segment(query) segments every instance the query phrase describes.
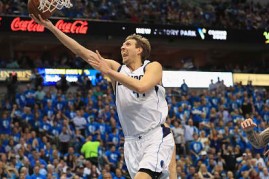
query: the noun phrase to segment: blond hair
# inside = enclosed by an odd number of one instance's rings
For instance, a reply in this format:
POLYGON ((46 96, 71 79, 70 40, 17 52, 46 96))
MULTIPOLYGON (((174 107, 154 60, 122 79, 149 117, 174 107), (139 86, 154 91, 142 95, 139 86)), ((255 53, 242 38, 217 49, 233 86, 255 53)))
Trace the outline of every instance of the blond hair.
POLYGON ((136 34, 131 34, 133 35, 129 35, 125 40, 126 41, 132 39, 134 39, 136 42, 136 47, 139 48, 141 47, 143 50, 141 56, 141 57, 143 61, 147 59, 150 55, 151 51, 151 47, 150 43, 148 39, 140 35, 136 34))

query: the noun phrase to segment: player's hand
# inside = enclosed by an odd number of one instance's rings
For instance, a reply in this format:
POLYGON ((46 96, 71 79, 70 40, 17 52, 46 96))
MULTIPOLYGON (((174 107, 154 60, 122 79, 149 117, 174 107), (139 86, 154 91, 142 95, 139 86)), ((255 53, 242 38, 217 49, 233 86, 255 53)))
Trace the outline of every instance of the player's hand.
POLYGON ((244 131, 250 131, 254 129, 254 127, 258 126, 253 122, 254 121, 250 118, 247 119, 242 122, 241 121, 241 126, 244 131))
POLYGON ((50 25, 52 25, 51 21, 47 19, 46 20, 42 18, 40 14, 39 14, 37 18, 34 14, 30 14, 30 17, 37 23, 44 26, 44 27, 49 28, 50 25))
POLYGON ((89 58, 88 60, 89 64, 94 68, 97 70, 98 70, 105 75, 109 74, 108 73, 111 69, 104 58, 100 55, 99 51, 96 50, 97 57, 91 56, 90 60, 89 58))

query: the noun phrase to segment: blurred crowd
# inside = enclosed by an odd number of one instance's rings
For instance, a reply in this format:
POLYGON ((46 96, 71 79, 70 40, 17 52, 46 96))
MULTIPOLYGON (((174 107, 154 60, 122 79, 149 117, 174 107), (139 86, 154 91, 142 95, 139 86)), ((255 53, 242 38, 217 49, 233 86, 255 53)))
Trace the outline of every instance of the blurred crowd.
MULTIPOLYGON (((25 52, 20 52, 16 53, 12 59, 0 58, 0 65, 2 68, 13 69, 19 69, 19 68, 23 69, 46 68, 63 68, 84 69, 88 69, 93 68, 79 57, 72 55, 68 55, 68 51, 64 54, 60 54, 54 55, 47 51, 46 51, 38 57, 33 58, 30 57, 30 52, 29 54, 25 52)), ((175 70, 196 71, 215 71, 241 73, 253 73, 260 74, 265 73, 265 74, 269 73, 269 67, 268 69, 269 64, 265 61, 254 60, 251 62, 240 62, 236 61, 234 62, 206 65, 199 67, 193 62, 191 68, 185 68, 183 62, 181 68, 176 68, 172 66, 167 67, 165 65, 163 69, 171 70, 171 69, 175 70)))
MULTIPOLYGON (((105 178, 122 179, 129 178, 127 169, 124 160, 123 146, 124 138, 119 122, 114 101, 114 94, 109 83, 99 73, 95 82, 96 86, 89 84, 90 79, 81 80, 73 89, 60 83, 55 86, 44 87, 39 78, 37 83, 35 79, 31 83, 24 85, 18 85, 13 81, 15 91, 7 93, 0 106, 0 178, 24 178, 28 179, 37 178, 57 179, 62 178, 100 179, 105 178)), ((213 178, 230 179, 235 178, 264 179, 269 178, 268 170, 269 164, 268 157, 263 155, 266 149, 254 149, 249 142, 244 132, 240 128, 240 122, 251 116, 257 125, 255 131, 260 132, 267 128, 269 120, 269 92, 262 88, 254 88, 250 82, 245 87, 239 83, 231 87, 226 87, 221 79, 216 82, 210 82, 208 89, 200 90, 189 89, 184 80, 180 88, 167 88, 166 92, 169 111, 167 122, 173 131, 176 143, 177 173, 179 178, 213 178)), ((9 79, 5 80, 8 88, 10 80, 16 80, 16 74, 11 73, 9 79)))
MULTIPOLYGON (((140 23, 169 24, 173 24, 187 26, 198 26, 209 27, 213 26, 217 28, 254 29, 268 29, 269 25, 268 20, 268 4, 260 4, 254 1, 238 0, 205 0, 201 1, 195 0, 171 0, 167 1, 161 0, 133 0, 129 1, 111 0, 95 0, 91 1, 87 0, 70 1, 75 5, 70 9, 65 9, 59 12, 54 13, 54 16, 78 18, 85 18, 97 20, 108 20, 125 22, 140 23)), ((27 0, 0 0, 0 15, 24 15, 28 16, 27 7, 27 0)))
POLYGON ((26 69, 43 68, 90 68, 90 65, 88 64, 78 56, 70 55, 69 56, 69 51, 66 51, 65 54, 60 53, 56 55, 48 51, 44 51, 39 53, 41 54, 33 59, 31 56, 31 53, 24 52, 20 52, 16 53, 12 59, 1 58, 1 55, 0 58, 0 65, 2 68, 15 69, 22 68, 26 69))

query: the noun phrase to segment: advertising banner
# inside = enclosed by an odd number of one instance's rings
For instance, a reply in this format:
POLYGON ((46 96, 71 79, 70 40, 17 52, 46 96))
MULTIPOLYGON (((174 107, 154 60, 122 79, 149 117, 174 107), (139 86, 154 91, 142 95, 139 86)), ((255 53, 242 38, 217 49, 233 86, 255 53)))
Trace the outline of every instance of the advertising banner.
POLYGON ((18 81, 20 81, 25 82, 30 81, 30 76, 32 75, 32 71, 30 70, 14 69, 0 69, 0 81, 4 81, 8 78, 10 73, 12 74, 16 74, 18 79, 18 81))
POLYGON ((65 76, 67 81, 70 82, 76 82, 84 75, 88 76, 90 80, 91 80, 93 85, 95 85, 96 73, 97 75, 98 71, 93 69, 84 69, 86 70, 80 69, 58 69, 42 68, 38 68, 37 70, 39 74, 43 77, 43 85, 47 86, 50 85, 54 85, 61 79, 61 75, 63 75, 65 76))
POLYGON ((188 86, 188 87, 193 88, 208 88, 210 83, 212 79, 215 84, 217 81, 219 77, 219 80, 223 80, 225 85, 228 87, 233 85, 233 80, 232 73, 230 72, 206 72, 188 71, 163 71, 163 83, 164 87, 180 87, 183 82, 183 78, 188 86))
POLYGON ((243 85, 247 85, 249 81, 252 81, 252 85, 255 86, 269 86, 269 75, 267 74, 250 74, 244 73, 246 74, 242 73, 234 73, 233 76, 234 83, 237 83, 242 82, 243 85))
MULTIPOLYGON (((68 34, 83 35, 103 35, 120 36, 124 37, 131 34, 135 33, 150 37, 169 38, 184 39, 189 40, 208 41, 229 42, 248 43, 269 44, 269 31, 257 30, 240 30, 222 29, 198 27, 171 25, 145 24, 123 23, 107 21, 95 21, 83 19, 77 19, 53 18, 49 20, 51 20, 54 25, 62 31, 68 34)), ((28 33, 46 33, 50 32, 41 25, 35 23, 32 19, 28 17, 12 16, 0 16, 0 32, 28 33)))

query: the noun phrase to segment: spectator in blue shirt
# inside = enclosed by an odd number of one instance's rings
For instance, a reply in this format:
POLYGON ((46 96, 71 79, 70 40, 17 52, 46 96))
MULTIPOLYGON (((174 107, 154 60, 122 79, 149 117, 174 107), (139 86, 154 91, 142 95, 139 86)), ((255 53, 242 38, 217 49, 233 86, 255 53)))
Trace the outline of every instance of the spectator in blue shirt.
POLYGON ((55 138, 59 137, 60 134, 62 129, 57 120, 53 120, 52 126, 51 127, 49 133, 50 138, 55 138))
POLYGON ((14 104, 11 112, 10 116, 14 122, 19 122, 21 118, 22 112, 20 108, 19 108, 17 104, 14 104))
POLYGON ((31 175, 30 177, 27 167, 24 166, 20 168, 19 171, 19 179, 31 179, 31 175))
POLYGON ((86 126, 85 131, 85 135, 88 136, 90 135, 94 138, 92 139, 96 139, 97 135, 99 132, 99 123, 97 123, 94 119, 91 123, 87 123, 86 126))
POLYGON ((52 128, 50 120, 49 120, 47 115, 44 115, 42 120, 41 120, 39 128, 39 132, 41 132, 43 134, 48 134, 51 130, 52 128))
POLYGON ((76 116, 76 112, 75 107, 73 104, 69 104, 68 106, 69 107, 65 109, 65 113, 64 113, 67 118, 72 119, 76 116))
POLYGON ((44 115, 47 115, 48 119, 52 120, 53 119, 55 114, 56 114, 55 107, 55 105, 51 102, 53 101, 48 101, 46 106, 44 107, 43 112, 44 115))
POLYGON ((23 112, 21 116, 23 123, 23 125, 29 125, 27 124, 33 125, 34 121, 34 116, 32 112, 30 107, 25 106, 23 109, 23 112))
POLYGON ((194 177, 195 172, 196 174, 196 170, 194 166, 190 166, 189 169, 189 173, 188 171, 186 179, 193 179, 194 177))
POLYGON ((39 173, 40 171, 40 167, 38 166, 34 166, 34 171, 32 172, 35 172, 31 175, 31 179, 46 179, 46 176, 39 173))
POLYGON ((126 179, 123 175, 122 177, 122 173, 121 169, 117 168, 116 167, 115 173, 115 177, 114 175, 113 179, 126 179))
POLYGON ((193 106, 191 111, 193 122, 194 125, 198 128, 199 128, 199 124, 202 120, 201 116, 203 112, 202 109, 201 104, 200 106, 200 102, 196 101, 198 102, 194 102, 194 106, 193 106))
POLYGON ((55 107, 57 111, 61 111, 65 108, 66 104, 66 102, 64 98, 60 95, 57 95, 57 98, 55 103, 55 107))
POLYGON ((113 128, 112 131, 113 132, 108 135, 107 144, 110 145, 115 145, 117 149, 120 145, 121 139, 117 129, 115 128, 113 128))
POLYGON ((35 93, 34 88, 33 90, 30 84, 27 84, 27 88, 24 92, 24 94, 26 101, 26 106, 31 107, 33 107, 35 102, 35 93))
POLYGON ((185 123, 187 118, 188 118, 186 115, 184 110, 182 106, 180 106, 179 105, 178 110, 175 114, 176 115, 176 119, 177 119, 183 123, 185 123))
POLYGON ((198 161, 200 152, 203 150, 203 144, 199 141, 198 140, 198 134, 196 133, 193 134, 193 139, 194 139, 190 144, 190 152, 193 163, 196 163, 198 161))
POLYGON ((185 81, 185 79, 183 79, 183 82, 180 87, 181 93, 181 94, 185 96, 186 95, 188 95, 188 92, 189 88, 185 81))
POLYGON ((1 134, 5 134, 10 135, 11 133, 11 119, 12 118, 8 117, 8 112, 6 111, 5 110, 2 114, 1 118, 0 119, 0 123, 1 121, 0 126, 0 132, 1 134))
POLYGON ((117 167, 117 163, 120 159, 121 155, 120 155, 119 151, 116 151, 116 146, 114 145, 112 145, 109 150, 106 151, 105 154, 104 158, 107 163, 114 169, 117 167))

